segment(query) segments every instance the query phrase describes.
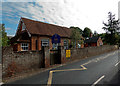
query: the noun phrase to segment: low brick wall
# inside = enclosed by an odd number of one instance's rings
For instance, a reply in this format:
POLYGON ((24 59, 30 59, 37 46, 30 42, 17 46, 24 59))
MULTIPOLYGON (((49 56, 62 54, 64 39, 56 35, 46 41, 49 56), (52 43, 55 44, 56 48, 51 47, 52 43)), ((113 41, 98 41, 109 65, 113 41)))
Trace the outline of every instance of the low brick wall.
POLYGON ((3 75, 4 75, 8 74, 10 76, 10 74, 14 74, 14 73, 19 72, 21 72, 28 69, 33 68, 39 68, 41 66, 40 62, 41 64, 42 51, 27 51, 21 52, 23 51, 19 52, 14 52, 12 47, 5 47, 7 48, 3 48, 3 54, 2 52, 3 57, 2 55, 3 60, 2 58, 3 62, 3 75), (14 72, 12 73, 9 72, 14 72), (9 74, 7 73, 11 73, 9 74))
MULTIPOLYGON (((50 67, 50 49, 47 47, 44 48, 44 54, 42 50, 40 51, 27 51, 21 52, 23 51, 19 52, 21 51, 17 52, 14 52, 12 47, 5 47, 7 48, 3 48, 2 52, 3 72, 3 76, 6 76, 6 74, 8 78, 8 76, 12 76, 12 74, 19 73, 19 72, 23 72, 29 69, 39 68, 44 65, 41 64, 45 63, 45 67, 50 67), (46 62, 43 62, 43 56, 45 60, 44 61, 46 62)), ((71 55, 70 59, 66 59, 66 56, 65 51, 62 47, 61 52, 61 62, 63 63, 68 61, 69 60, 79 59, 87 57, 92 56, 98 55, 103 53, 113 51, 118 49, 118 47, 117 46, 113 46, 105 45, 106 46, 94 47, 90 47, 79 49, 71 49, 71 55)))
POLYGON ((66 62, 66 61, 75 59, 79 59, 83 58, 97 55, 112 51, 119 49, 118 48, 118 46, 116 45, 102 45, 104 46, 94 47, 89 47, 78 49, 71 49, 71 55, 70 59, 68 59, 65 57, 66 53, 65 55, 65 50, 62 49, 61 53, 62 51, 62 54, 61 56, 63 57, 61 57, 62 63, 66 62))

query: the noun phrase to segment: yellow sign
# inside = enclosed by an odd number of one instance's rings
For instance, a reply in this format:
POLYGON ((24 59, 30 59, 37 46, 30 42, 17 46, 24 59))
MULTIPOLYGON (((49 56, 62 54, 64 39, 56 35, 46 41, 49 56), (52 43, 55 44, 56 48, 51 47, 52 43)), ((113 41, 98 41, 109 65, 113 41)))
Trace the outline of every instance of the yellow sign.
POLYGON ((70 50, 66 50, 66 58, 69 58, 71 55, 71 51, 70 50))

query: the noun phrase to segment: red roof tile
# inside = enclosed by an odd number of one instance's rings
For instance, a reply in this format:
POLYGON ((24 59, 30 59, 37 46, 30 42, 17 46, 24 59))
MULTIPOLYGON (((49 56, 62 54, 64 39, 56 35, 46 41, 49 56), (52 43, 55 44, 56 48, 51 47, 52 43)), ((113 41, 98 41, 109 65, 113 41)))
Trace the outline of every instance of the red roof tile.
POLYGON ((26 26, 27 29, 30 34, 42 35, 53 36, 55 34, 57 34, 61 36, 62 37, 66 37, 70 38, 71 29, 66 27, 63 27, 51 24, 45 23, 38 21, 31 20, 26 18, 21 18, 26 26))

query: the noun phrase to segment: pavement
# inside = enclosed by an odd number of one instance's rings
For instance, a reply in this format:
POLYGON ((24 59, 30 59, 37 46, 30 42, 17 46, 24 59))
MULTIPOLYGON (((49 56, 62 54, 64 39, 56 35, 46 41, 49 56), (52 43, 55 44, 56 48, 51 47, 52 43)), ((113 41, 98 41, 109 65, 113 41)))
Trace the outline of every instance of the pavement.
POLYGON ((117 85, 119 81, 118 75, 116 74, 119 74, 120 66, 119 68, 120 60, 120 55, 119 57, 120 50, 119 50, 103 54, 96 56, 95 56, 88 58, 75 62, 65 65, 55 68, 51 69, 46 71, 30 77, 23 79, 8 83, 6 83, 7 85, 14 84, 23 84, 21 85, 28 84, 33 84, 50 85, 48 86, 55 85, 73 85, 86 85, 86 84, 90 86, 103 85, 107 85, 105 86, 112 85, 117 85), (117 79, 117 82, 114 82, 114 80, 116 81, 117 79))

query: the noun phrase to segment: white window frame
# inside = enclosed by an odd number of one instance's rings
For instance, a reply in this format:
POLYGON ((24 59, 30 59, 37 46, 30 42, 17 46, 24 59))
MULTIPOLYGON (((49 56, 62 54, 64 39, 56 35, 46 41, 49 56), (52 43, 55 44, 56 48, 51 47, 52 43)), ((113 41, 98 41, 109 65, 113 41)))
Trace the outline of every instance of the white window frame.
POLYGON ((21 51, 28 51, 29 49, 29 44, 27 43, 21 43, 21 51))
POLYGON ((68 49, 68 40, 65 40, 63 41, 64 45, 64 49, 68 49), (66 43, 65 44, 65 42, 66 42, 66 43))
POLYGON ((58 48, 58 43, 53 43, 52 46, 53 49, 57 50, 58 48))
POLYGON ((42 42, 42 46, 49 46, 49 39, 42 39, 41 42, 42 42), (44 43, 45 43, 45 44, 44 45, 44 43))

